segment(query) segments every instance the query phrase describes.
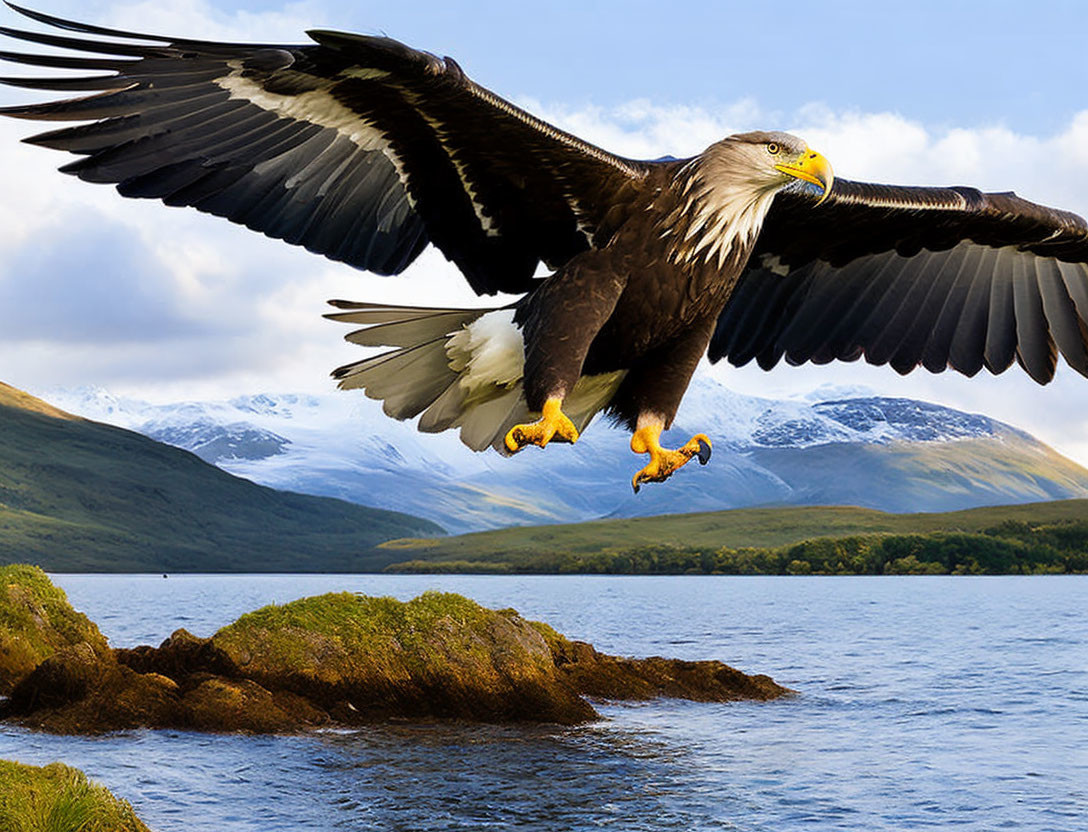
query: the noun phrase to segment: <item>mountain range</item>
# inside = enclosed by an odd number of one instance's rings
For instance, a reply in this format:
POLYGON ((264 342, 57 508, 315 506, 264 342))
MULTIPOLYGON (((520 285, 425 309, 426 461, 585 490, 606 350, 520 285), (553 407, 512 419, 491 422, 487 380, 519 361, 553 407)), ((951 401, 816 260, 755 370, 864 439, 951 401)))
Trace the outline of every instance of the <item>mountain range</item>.
POLYGON ((378 543, 394 538, 443 534, 441 527, 420 518, 332 499, 270 489, 231 475, 185 451, 121 428, 83 419, 0 382, 0 563, 34 562, 51 571, 176 571, 199 572, 273 571, 362 571, 383 566, 390 558, 373 553, 378 543))
POLYGON ((709 466, 688 465, 666 484, 632 492, 629 478, 644 462, 629 451, 627 433, 598 419, 574 447, 529 448, 514 458, 469 452, 453 433, 427 435, 383 415, 379 405, 356 393, 249 395, 225 401, 154 404, 118 397, 98 387, 46 392, 47 398, 75 414, 125 427, 188 450, 231 473, 271 487, 331 497, 428 518, 454 533, 507 526, 576 522, 605 517, 630 517, 772 505, 853 505, 893 512, 946 511, 978 506, 1088 497, 1088 471, 1024 432, 987 417, 909 399, 834 394, 801 400, 779 400, 740 395, 708 377, 696 378, 664 443, 680 444, 696 431, 711 435, 715 451, 709 466))

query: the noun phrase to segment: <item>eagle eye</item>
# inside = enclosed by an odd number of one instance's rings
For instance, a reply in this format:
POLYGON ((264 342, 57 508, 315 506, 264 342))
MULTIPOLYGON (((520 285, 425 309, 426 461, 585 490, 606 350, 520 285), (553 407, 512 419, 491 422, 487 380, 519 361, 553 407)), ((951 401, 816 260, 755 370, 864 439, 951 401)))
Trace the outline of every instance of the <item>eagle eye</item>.
POLYGON ((781 149, 779 143, 772 142, 767 145, 767 151, 772 155, 777 155, 781 149))

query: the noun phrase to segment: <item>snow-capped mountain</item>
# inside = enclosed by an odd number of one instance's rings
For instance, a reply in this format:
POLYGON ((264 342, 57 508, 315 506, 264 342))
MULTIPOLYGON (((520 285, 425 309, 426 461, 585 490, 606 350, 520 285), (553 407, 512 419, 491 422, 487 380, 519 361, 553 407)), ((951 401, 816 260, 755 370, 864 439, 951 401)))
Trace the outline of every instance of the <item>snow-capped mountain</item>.
POLYGON ((634 496, 628 481, 643 462, 628 451, 628 434, 600 420, 586 431, 576 447, 531 448, 509 460, 491 452, 477 455, 461 445, 455 433, 419 434, 412 423, 395 422, 382 414, 379 404, 356 394, 243 396, 229 401, 149 405, 95 388, 44 392, 46 399, 75 414, 129 428, 191 451, 230 472, 273 487, 335 497, 424 516, 455 532, 518 524, 580 521, 605 516, 634 516, 769 504, 855 504, 896 511, 947 510, 977 505, 1088 496, 1088 471, 1021 431, 988 418, 914 400, 834 394, 801 400, 777 400, 738 395, 708 377, 695 379, 665 444, 683 442, 695 431, 707 432, 714 440, 715 455, 709 466, 688 465, 664 486, 649 486, 634 496))

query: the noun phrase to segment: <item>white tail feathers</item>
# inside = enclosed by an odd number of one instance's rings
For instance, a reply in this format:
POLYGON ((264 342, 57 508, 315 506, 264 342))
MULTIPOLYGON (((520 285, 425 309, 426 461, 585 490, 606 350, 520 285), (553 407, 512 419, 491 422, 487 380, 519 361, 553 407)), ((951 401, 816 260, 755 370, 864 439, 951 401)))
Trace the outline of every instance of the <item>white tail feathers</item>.
MULTIPOLYGON (((325 315, 332 320, 365 325, 345 337, 348 341, 365 346, 390 346, 396 349, 341 367, 333 372, 341 389, 363 389, 368 397, 383 401, 384 413, 399 420, 420 416, 419 430, 432 433, 459 427, 462 441, 475 451, 493 447, 505 453, 503 438, 514 425, 534 420, 523 395, 524 345, 521 330, 514 322, 514 309, 434 309, 334 301, 330 303, 346 311, 325 315)), ((617 373, 581 378, 564 403, 564 410, 579 431, 610 401, 624 374, 617 373)))

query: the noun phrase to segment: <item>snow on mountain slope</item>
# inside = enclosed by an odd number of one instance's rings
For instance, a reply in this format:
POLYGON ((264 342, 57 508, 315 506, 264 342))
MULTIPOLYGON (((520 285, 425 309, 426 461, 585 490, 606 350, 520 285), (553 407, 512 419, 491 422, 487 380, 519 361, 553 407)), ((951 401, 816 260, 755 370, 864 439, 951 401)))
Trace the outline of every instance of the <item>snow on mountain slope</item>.
POLYGON ((848 503, 899 511, 946 509, 1038 499, 1088 496, 1088 471, 1018 430, 985 417, 922 402, 824 391, 814 400, 777 400, 738 395, 708 377, 694 380, 665 444, 684 442, 694 431, 709 433, 716 449, 709 466, 689 465, 665 485, 649 487, 635 496, 628 482, 643 460, 629 452, 627 433, 598 420, 574 447, 530 448, 513 458, 470 452, 453 433, 429 435, 383 416, 379 404, 357 394, 243 396, 229 401, 150 405, 94 388, 44 392, 49 401, 78 415, 126 427, 189 450, 231 472, 269 486, 346 499, 428 517, 454 532, 518 524, 579 521, 604 516, 635 516, 769 504, 848 503))

